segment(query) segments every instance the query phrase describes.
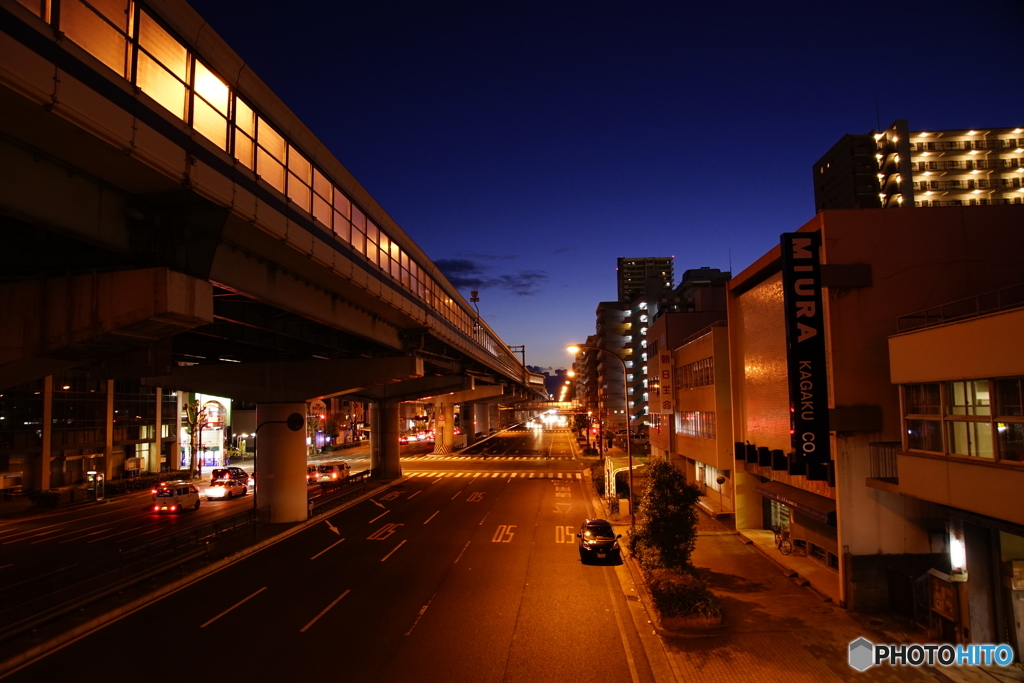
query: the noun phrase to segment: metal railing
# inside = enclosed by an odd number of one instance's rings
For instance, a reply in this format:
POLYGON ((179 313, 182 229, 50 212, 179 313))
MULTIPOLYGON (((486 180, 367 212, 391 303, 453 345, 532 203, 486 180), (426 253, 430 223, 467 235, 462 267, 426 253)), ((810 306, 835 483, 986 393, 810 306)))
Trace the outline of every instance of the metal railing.
POLYGON ((226 518, 211 521, 139 546, 121 549, 97 560, 68 567, 66 571, 51 571, 44 575, 0 589, 0 641, 4 641, 38 625, 59 617, 84 605, 176 567, 194 558, 208 554, 217 542, 227 537, 240 538, 241 532, 254 529, 269 519, 269 506, 256 509, 249 509, 226 518))
POLYGON ((897 451, 901 444, 897 442, 876 442, 869 444, 869 478, 876 479, 895 484, 899 484, 897 461, 897 451))
POLYGON ((1024 307, 1024 283, 999 290, 959 300, 897 318, 897 331, 903 332, 970 318, 1001 311, 1024 307))
POLYGON ((372 470, 364 470, 353 474, 338 482, 324 482, 320 484, 319 490, 309 495, 309 516, 311 517, 320 512, 337 506, 364 492, 366 488, 366 483, 372 480, 372 470))

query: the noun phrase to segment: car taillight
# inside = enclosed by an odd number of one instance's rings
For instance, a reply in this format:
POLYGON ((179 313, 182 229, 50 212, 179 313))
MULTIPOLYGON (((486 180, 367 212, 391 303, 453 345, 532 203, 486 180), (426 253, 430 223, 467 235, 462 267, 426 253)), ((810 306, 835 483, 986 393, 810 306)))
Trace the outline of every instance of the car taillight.
POLYGON ((154 511, 158 511, 160 510, 160 506, 158 505, 157 505, 153 507, 154 511))
POLYGON ((151 492, 152 494, 156 494, 157 493, 157 489, 152 489, 151 492))

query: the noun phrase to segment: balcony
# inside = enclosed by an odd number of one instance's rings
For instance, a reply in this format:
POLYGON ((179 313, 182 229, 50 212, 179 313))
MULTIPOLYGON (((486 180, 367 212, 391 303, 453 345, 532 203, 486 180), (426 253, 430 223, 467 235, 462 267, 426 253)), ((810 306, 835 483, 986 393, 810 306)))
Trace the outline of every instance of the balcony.
POLYGON ((1024 508, 1020 504, 1020 493, 1024 488, 1024 467, 994 463, 975 458, 897 451, 897 464, 899 475, 898 493, 904 495, 1024 525, 1024 508))
POLYGON ((877 442, 869 444, 869 475, 865 483, 869 487, 887 491, 891 493, 900 494, 897 453, 900 446, 899 442, 877 442))
POLYGON ((900 333, 967 319, 1010 309, 1024 307, 1024 283, 1000 290, 956 301, 903 316, 897 319, 897 328, 900 333))

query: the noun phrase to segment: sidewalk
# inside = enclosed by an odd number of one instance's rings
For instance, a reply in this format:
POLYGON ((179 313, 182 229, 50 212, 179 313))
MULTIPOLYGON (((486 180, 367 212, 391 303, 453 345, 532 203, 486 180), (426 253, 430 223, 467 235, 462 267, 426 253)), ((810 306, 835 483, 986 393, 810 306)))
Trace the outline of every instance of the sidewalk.
MULTIPOLYGON (((900 619, 848 613, 821 594, 803 585, 807 582, 778 563, 721 522, 700 511, 698 518, 698 541, 692 557, 694 565, 704 571, 712 589, 722 602, 725 620, 721 627, 659 638, 674 679, 661 675, 660 683, 704 683, 762 681, 812 682, 833 681, 980 683, 1024 681, 1024 670, 1017 667, 892 667, 884 664, 859 673, 848 665, 848 644, 861 636, 876 644, 927 642, 922 635, 903 628, 900 619)), ((615 524, 624 537, 628 531, 628 519, 615 524)), ((648 614, 654 614, 653 606, 647 605, 648 614)), ((640 575, 634 563, 633 573, 640 575)))

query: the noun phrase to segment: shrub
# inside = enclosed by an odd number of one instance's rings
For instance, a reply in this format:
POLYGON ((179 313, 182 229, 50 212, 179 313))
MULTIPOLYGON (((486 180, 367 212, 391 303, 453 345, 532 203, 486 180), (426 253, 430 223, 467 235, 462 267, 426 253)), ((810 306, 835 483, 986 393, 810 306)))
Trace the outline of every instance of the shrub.
POLYGON ((594 484, 597 495, 604 495, 604 464, 603 460, 600 462, 592 464, 590 468, 592 480, 594 484))
POLYGON ((667 617, 677 617, 698 616, 707 619, 721 617, 721 604, 717 597, 712 593, 703 579, 695 574, 661 569, 652 571, 648 585, 653 602, 660 613, 667 617))
POLYGON ((690 566, 690 556, 696 544, 697 513, 695 507, 700 495, 699 488, 687 482, 684 475, 678 468, 664 461, 659 460, 648 463, 646 485, 637 504, 637 509, 643 509, 644 513, 630 537, 629 549, 645 569, 672 568, 683 570, 690 566))
POLYGON ((582 454, 590 456, 595 456, 599 454, 597 449, 593 447, 587 447, 582 450, 582 454))

